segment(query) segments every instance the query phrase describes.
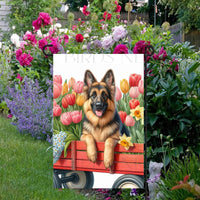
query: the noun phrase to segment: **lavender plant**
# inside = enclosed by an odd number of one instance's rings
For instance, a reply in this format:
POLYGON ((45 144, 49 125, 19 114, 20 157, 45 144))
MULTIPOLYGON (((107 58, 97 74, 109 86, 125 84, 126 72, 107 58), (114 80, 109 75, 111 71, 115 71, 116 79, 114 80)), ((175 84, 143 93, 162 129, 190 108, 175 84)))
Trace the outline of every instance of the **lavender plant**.
POLYGON ((33 81, 25 77, 23 81, 19 84, 15 84, 15 87, 8 88, 9 97, 5 98, 5 100, 11 113, 14 117, 13 124, 17 126, 17 127, 21 133, 30 134, 34 137, 38 139, 47 140, 51 143, 52 133, 52 101, 53 97, 52 92, 52 81, 47 80, 46 84, 50 87, 45 93, 41 88, 37 80, 33 81))

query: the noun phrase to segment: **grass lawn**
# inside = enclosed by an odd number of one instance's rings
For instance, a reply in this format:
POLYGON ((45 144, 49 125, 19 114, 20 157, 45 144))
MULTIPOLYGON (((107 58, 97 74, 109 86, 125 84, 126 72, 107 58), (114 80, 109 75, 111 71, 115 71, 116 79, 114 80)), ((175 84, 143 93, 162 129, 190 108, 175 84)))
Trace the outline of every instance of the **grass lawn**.
POLYGON ((61 191, 53 188, 53 179, 52 148, 46 151, 49 146, 50 146, 47 142, 35 140, 35 139, 28 135, 24 135, 20 134, 14 126, 10 125, 10 120, 4 118, 0 116, 0 199, 3 200, 53 200, 62 199, 79 200, 83 199, 84 200, 89 199, 79 194, 73 190, 65 189, 61 191))

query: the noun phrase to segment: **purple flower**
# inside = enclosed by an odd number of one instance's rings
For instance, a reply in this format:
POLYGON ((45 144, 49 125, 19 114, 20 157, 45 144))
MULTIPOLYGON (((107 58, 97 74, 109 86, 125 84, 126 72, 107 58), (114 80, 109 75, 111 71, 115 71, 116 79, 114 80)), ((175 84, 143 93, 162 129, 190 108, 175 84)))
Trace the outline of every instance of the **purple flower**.
POLYGON ((137 194, 137 192, 135 188, 133 188, 132 190, 131 188, 130 196, 136 196, 137 194))
POLYGON ((105 36, 102 40, 102 47, 107 50, 112 47, 115 41, 113 40, 112 35, 108 35, 110 36, 105 36))
POLYGON ((113 30, 113 38, 116 42, 120 40, 121 39, 125 38, 127 34, 127 30, 121 25, 119 26, 117 26, 113 28, 114 32, 113 30))
POLYGON ((113 54, 128 54, 128 47, 127 46, 123 44, 120 44, 116 46, 114 50, 113 54))

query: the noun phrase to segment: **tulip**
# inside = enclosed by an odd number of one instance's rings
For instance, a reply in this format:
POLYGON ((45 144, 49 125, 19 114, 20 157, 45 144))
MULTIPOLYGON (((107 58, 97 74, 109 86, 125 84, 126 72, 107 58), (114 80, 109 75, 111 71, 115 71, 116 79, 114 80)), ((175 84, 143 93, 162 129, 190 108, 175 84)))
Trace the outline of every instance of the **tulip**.
POLYGON ((55 105, 54 107, 53 105, 53 116, 56 117, 61 115, 62 111, 61 107, 59 105, 55 105))
POLYGON ((129 77, 129 83, 130 87, 134 87, 139 85, 138 84, 141 79, 141 75, 137 74, 131 74, 129 77))
POLYGON ((122 96, 122 94, 119 88, 120 87, 116 87, 116 92, 115 97, 116 101, 117 101, 121 100, 122 96))
POLYGON ((72 114, 71 115, 73 123, 79 123, 82 119, 82 111, 74 111, 70 113, 72 114))
POLYGON ((83 92, 83 88, 84 84, 83 81, 76 81, 78 82, 74 83, 73 88, 74 92, 78 93, 82 93, 83 92))
POLYGON ((74 78, 72 76, 68 82, 68 84, 69 88, 73 87, 73 86, 75 83, 76 82, 74 78))
POLYGON ((123 123, 124 123, 127 115, 127 113, 123 111, 119 111, 118 113, 122 122, 123 123))
POLYGON ((128 115, 127 114, 125 121, 125 125, 128 126, 134 126, 135 125, 135 121, 132 116, 128 115))
POLYGON ((62 84, 62 76, 60 75, 54 75, 53 82, 58 82, 56 83, 62 84))
POLYGON ((138 88, 140 93, 143 94, 144 94, 144 84, 143 80, 140 80, 138 84, 138 88))
POLYGON ((74 93, 70 94, 69 94, 65 96, 66 99, 68 104, 70 105, 74 105, 76 102, 76 97, 74 93))
POLYGON ((67 108, 68 106, 68 104, 66 96, 62 98, 62 106, 63 108, 67 108))
POLYGON ((135 109, 139 104, 140 106, 140 104, 139 100, 133 99, 132 98, 129 102, 130 109, 135 109))
POLYGON ((139 94, 139 90, 138 87, 131 87, 129 91, 129 94, 131 98, 138 98, 140 93, 139 94))
POLYGON ((129 85, 127 80, 125 79, 124 79, 120 81, 120 87, 121 91, 125 94, 129 91, 129 85))
POLYGON ((84 95, 78 95, 76 99, 76 103, 78 106, 82 106, 83 105, 85 100, 84 95))
POLYGON ((62 85, 56 82, 54 82, 53 85, 53 97, 54 99, 58 98, 61 94, 62 89, 62 85))
POLYGON ((72 117, 70 112, 66 112, 62 114, 60 118, 62 124, 65 125, 70 125, 72 122, 72 117))
POLYGON ((56 100, 53 100, 53 106, 56 106, 57 104, 56 100))
POLYGON ((64 83, 62 87, 62 90, 61 95, 63 95, 67 93, 68 91, 68 84, 66 83, 64 83))

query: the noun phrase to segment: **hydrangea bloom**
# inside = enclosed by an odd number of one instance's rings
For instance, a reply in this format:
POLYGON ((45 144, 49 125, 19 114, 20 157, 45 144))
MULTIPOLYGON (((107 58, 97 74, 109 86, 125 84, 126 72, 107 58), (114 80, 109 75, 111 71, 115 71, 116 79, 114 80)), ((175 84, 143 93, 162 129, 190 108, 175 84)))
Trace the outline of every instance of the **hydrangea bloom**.
POLYGON ((110 36, 106 36, 102 38, 102 47, 107 50, 108 49, 113 46, 114 42, 115 42, 112 37, 112 35, 108 35, 110 36))
POLYGON ((64 141, 67 136, 67 133, 65 132, 61 132, 57 134, 53 134, 53 164, 57 162, 57 161, 60 157, 65 145, 65 142, 64 141))
POLYGON ((117 26, 112 29, 114 29, 113 34, 113 38, 115 41, 119 41, 121 39, 125 38, 127 34, 127 30, 121 25, 119 26, 117 26))
POLYGON ((120 44, 116 46, 114 50, 113 54, 128 54, 128 47, 127 46, 123 44, 120 44))

